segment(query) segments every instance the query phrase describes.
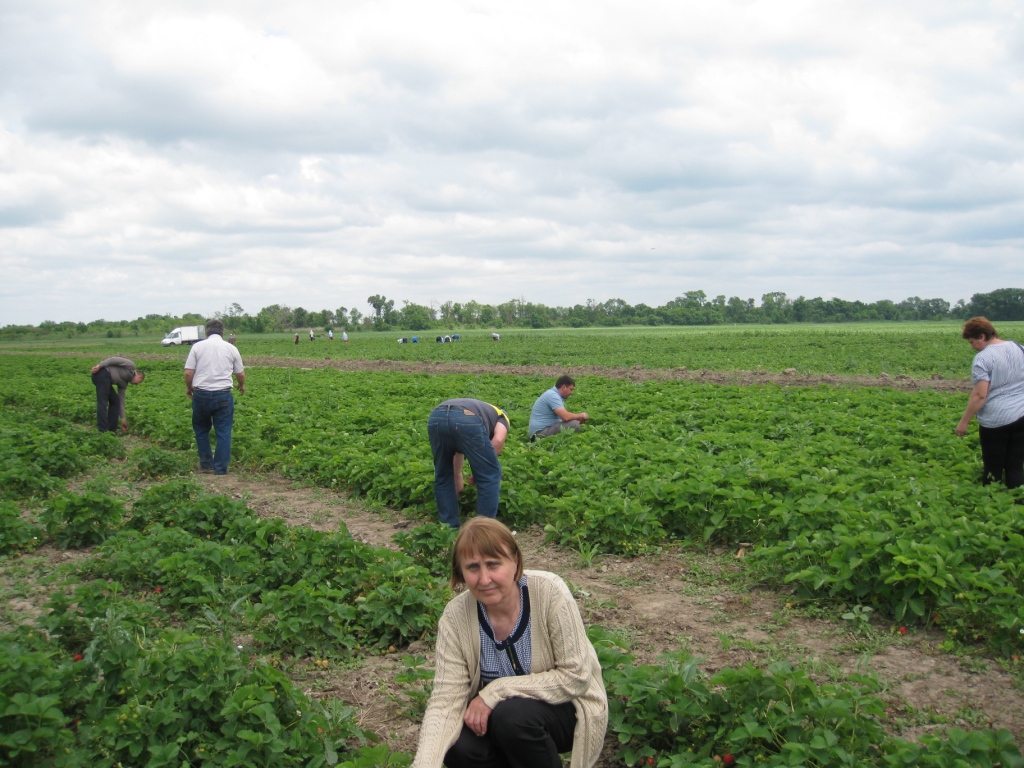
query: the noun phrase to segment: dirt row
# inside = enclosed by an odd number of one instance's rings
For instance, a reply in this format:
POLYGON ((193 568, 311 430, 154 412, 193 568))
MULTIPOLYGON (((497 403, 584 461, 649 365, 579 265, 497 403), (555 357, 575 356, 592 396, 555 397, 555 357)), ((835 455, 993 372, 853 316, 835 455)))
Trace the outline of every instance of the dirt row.
MULTIPOLYGON (((777 374, 763 370, 745 371, 718 371, 680 367, 667 369, 636 367, 622 368, 599 366, 517 366, 459 362, 409 361, 381 361, 354 359, 316 358, 302 359, 266 356, 246 356, 246 367, 330 368, 334 370, 356 372, 384 372, 418 374, 501 374, 519 376, 536 376, 554 378, 565 373, 578 377, 592 376, 631 381, 686 381, 728 385, 835 386, 884 387, 905 391, 934 390, 944 392, 971 392, 971 382, 966 379, 945 379, 936 374, 925 380, 901 374, 893 376, 888 374, 847 376, 800 373, 794 367, 777 374)), ((180 355, 164 354, 136 354, 137 360, 180 360, 180 355)), ((54 353, 59 356, 92 357, 86 353, 54 353)), ((4 354, 20 354, 16 352, 0 351, 4 354)))

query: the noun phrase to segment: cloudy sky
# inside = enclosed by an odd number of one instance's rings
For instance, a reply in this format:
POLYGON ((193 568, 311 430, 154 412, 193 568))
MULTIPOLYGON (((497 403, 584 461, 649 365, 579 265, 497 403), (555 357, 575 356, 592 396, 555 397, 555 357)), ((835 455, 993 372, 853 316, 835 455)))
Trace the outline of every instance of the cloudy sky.
POLYGON ((0 0, 0 325, 223 310, 236 301, 250 314, 275 303, 314 310, 344 306, 367 312, 370 294, 435 306, 447 300, 498 303, 513 298, 559 306, 616 298, 658 306, 690 289, 757 300, 766 292, 850 299, 961 298, 1024 282, 1024 8, 1018 0, 862 0, 807 2, 800 0, 516 0, 340 0, 284 3, 279 0, 0 0))

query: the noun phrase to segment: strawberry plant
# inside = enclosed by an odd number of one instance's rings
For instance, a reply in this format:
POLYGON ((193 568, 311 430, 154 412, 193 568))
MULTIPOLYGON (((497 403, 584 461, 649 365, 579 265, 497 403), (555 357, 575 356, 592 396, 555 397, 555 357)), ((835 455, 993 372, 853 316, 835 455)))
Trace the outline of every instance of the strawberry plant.
POLYGON ((105 495, 89 492, 81 494, 66 494, 56 497, 44 511, 42 518, 47 534, 54 538, 58 546, 65 548, 76 548, 92 546, 106 540, 120 527, 124 514, 124 508, 118 500, 105 495))
POLYGON ((12 503, 6 502, 0 502, 0 555, 8 555, 20 551, 32 551, 40 545, 43 534, 42 530, 22 517, 20 509, 12 503))

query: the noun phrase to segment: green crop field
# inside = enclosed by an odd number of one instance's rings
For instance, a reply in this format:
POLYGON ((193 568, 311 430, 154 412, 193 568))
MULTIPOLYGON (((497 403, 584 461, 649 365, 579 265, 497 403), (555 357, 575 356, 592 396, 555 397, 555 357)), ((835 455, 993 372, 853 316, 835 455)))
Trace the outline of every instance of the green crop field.
MULTIPOLYGON (((500 518, 517 527, 541 526, 549 540, 588 559, 603 553, 636 558, 665 550, 754 544, 743 565, 752 582, 823 604, 852 606, 906 625, 940 629, 996 658, 1018 657, 1024 648, 1023 492, 981 485, 976 431, 961 440, 952 433, 967 398, 960 393, 846 386, 730 386, 679 381, 633 381, 581 374, 571 407, 592 414, 583 432, 530 443, 525 435, 530 405, 551 380, 534 374, 344 372, 316 365, 323 357, 519 366, 693 368, 968 378, 972 352, 952 323, 854 326, 673 328, 503 332, 498 343, 482 332, 466 332, 456 343, 395 344, 395 334, 351 334, 353 342, 246 336, 237 341, 244 357, 269 363, 248 368, 246 396, 236 398, 234 457, 240 465, 335 489, 422 519, 399 552, 360 545, 344 532, 320 533, 259 518, 240 501, 204 494, 189 478, 193 439, 181 373, 185 350, 162 350, 154 340, 127 338, 28 343, 0 348, 0 451, 3 455, 0 548, 8 584, 39 545, 89 551, 70 568, 49 573, 48 601, 33 617, 8 609, 0 626, 0 752, 15 765, 404 765, 408 757, 367 745, 352 711, 310 700, 281 672, 236 652, 228 639, 245 634, 263 655, 346 660, 429 636, 448 593, 441 576, 448 534, 436 526, 426 416, 441 399, 464 396, 488 400, 510 413, 512 429, 505 452, 500 518), (94 360, 113 353, 146 357, 147 380, 128 394, 129 420, 144 446, 129 455, 117 437, 93 433, 94 393, 87 370, 94 360), (125 464, 140 488, 121 498, 101 482, 75 480, 110 462, 125 464), (276 367, 272 359, 291 357, 309 365, 276 367)), ((884 735, 877 680, 825 688, 794 667, 723 669, 708 686, 695 679, 691 662, 679 659, 659 667, 634 667, 620 642, 596 627, 622 765, 713 766, 712 755, 727 750, 747 755, 737 765, 1024 765, 1008 734, 979 730, 910 744, 884 735), (791 698, 785 712, 771 704, 784 689, 791 698)), ((1024 324, 1005 324, 1003 336, 1023 335, 1024 324)), ((475 507, 472 488, 461 499, 467 514, 475 507)))
MULTIPOLYGON (((460 341, 441 345, 433 341, 439 332, 419 332, 419 344, 397 344, 398 337, 412 338, 417 332, 352 333, 349 345, 322 337, 311 343, 303 333, 297 346, 289 334, 243 335, 237 341, 244 356, 304 359, 420 361, 525 366, 678 368, 780 372, 792 367, 803 373, 850 375, 887 373, 894 376, 967 378, 972 352, 960 337, 958 324, 947 322, 813 325, 683 327, 529 330, 502 331, 498 343, 491 340, 489 331, 462 331, 460 341)), ((56 339, 0 344, 0 351, 86 354, 97 357, 109 355, 170 355, 184 359, 188 348, 161 348, 158 339, 127 336, 118 339, 98 338, 56 339)), ((1024 337, 1024 323, 1004 323, 997 326, 1004 338, 1024 337)))

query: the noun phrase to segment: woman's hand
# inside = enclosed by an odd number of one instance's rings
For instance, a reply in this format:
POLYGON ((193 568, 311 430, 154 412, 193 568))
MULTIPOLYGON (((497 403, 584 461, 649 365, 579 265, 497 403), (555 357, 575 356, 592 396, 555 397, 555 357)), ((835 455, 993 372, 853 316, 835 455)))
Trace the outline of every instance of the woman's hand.
POLYGON ((482 737, 486 734, 489 717, 492 711, 490 707, 486 705, 478 694, 470 703, 464 716, 464 722, 467 727, 478 736, 482 737))

